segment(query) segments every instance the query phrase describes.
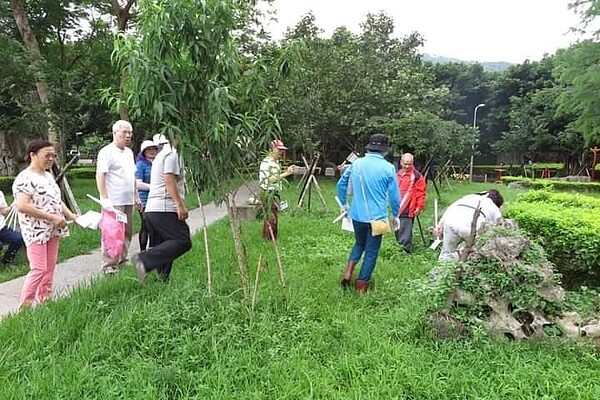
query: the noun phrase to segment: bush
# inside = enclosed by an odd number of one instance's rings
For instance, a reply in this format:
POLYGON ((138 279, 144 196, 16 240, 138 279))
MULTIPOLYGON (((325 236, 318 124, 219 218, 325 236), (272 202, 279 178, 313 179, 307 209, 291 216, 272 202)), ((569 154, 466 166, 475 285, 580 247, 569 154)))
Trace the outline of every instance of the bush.
POLYGON ((597 206, 596 199, 574 199, 572 207, 560 202, 563 198, 559 196, 550 196, 549 201, 542 201, 544 194, 537 194, 539 201, 534 200, 536 195, 525 196, 523 201, 518 201, 507 206, 504 213, 506 217, 515 219, 521 227, 527 231, 542 244, 550 259, 555 265, 564 278, 565 286, 572 287, 582 284, 597 286, 600 282, 600 272, 597 267, 600 262, 600 210, 597 206), (586 208, 575 205, 587 203, 586 208))
POLYGON ((67 171, 66 175, 68 180, 75 179, 95 179, 96 169, 94 166, 84 166, 82 167, 72 167, 67 171))
POLYGON ((12 192, 12 187, 15 177, 11 176, 3 176, 1 177, 0 178, 0 190, 5 194, 11 194, 12 192))
POLYGON ((506 176, 502 179, 504 183, 519 182, 524 187, 535 189, 546 189, 568 191, 574 191, 579 192, 583 191, 592 192, 600 192, 600 183, 596 182, 576 182, 558 181, 551 179, 532 179, 519 177, 506 176))
POLYGON ((547 190, 533 190, 520 194, 517 198, 519 202, 547 202, 560 205, 564 207, 576 207, 586 209, 600 209, 600 199, 593 197, 578 194, 566 193, 558 193, 547 190))

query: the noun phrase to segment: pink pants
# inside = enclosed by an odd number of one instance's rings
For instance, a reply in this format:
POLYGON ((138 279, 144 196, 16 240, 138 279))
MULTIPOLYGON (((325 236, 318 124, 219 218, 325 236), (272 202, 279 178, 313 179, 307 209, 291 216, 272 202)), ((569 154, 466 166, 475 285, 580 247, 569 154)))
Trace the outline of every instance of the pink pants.
POLYGON ((27 255, 30 266, 30 270, 25 279, 20 298, 21 306, 26 305, 30 305, 36 300, 41 303, 49 299, 52 292, 53 277, 58 255, 59 241, 59 237, 53 237, 46 244, 33 243, 27 247, 27 255))

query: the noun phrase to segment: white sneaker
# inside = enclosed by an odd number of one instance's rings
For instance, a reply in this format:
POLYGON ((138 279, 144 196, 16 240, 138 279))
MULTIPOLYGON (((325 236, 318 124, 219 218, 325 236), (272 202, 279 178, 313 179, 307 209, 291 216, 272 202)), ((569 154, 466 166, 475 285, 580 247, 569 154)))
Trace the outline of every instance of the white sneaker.
POLYGON ((104 275, 113 275, 117 273, 118 271, 118 269, 112 266, 108 266, 108 267, 103 268, 103 271, 102 269, 104 275))

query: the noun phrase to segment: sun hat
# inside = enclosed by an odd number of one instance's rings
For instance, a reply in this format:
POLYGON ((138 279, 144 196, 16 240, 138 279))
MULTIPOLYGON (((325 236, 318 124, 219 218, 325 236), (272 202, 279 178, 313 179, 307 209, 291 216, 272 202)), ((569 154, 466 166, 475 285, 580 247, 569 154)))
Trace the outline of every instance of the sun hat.
POLYGON ((275 149, 280 150, 288 150, 288 149, 284 144, 282 140, 276 139, 271 142, 271 146, 275 149))
POLYGON ((370 151, 385 152, 389 150, 389 143, 387 135, 381 133, 377 133, 370 136, 369 142, 366 146, 366 149, 370 151))
POLYGON ((156 145, 161 145, 170 143, 169 142, 169 140, 162 134, 156 134, 153 136, 153 140, 156 145))
POLYGON ((154 148, 158 148, 158 146, 154 141, 148 140, 144 140, 141 145, 140 150, 141 154, 142 153, 147 149, 152 147, 154 148))

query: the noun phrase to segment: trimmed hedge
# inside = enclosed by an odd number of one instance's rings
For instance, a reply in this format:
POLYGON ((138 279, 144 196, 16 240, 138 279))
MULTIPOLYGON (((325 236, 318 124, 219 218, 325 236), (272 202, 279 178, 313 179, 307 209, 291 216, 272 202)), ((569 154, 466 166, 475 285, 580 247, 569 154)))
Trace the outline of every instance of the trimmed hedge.
POLYGON ((0 190, 5 194, 12 194, 12 187, 15 177, 13 176, 4 176, 0 177, 0 190))
POLYGON ((83 166, 79 167, 75 167, 71 168, 70 167, 66 174, 68 180, 75 179, 95 179, 96 170, 96 166, 83 166))
MULTIPOLYGON (((66 174, 68 180, 77 179, 95 179, 96 167, 94 166, 77 166, 69 168, 66 174)), ((8 194, 12 193, 12 187, 15 177, 16 176, 0 176, 0 189, 3 193, 8 194)))
POLYGON ((600 209, 600 200, 599 198, 576 194, 560 192, 559 193, 548 190, 533 190, 521 194, 517 197, 518 202, 524 202, 528 203, 533 202, 545 202, 560 205, 564 207, 575 207, 585 209, 600 209))
MULTIPOLYGON (((553 170, 560 170, 564 169, 564 163, 536 163, 532 164, 526 164, 524 165, 527 170, 533 169, 536 170, 541 170, 547 168, 553 170)), ((500 165, 488 164, 474 165, 474 170, 475 168, 484 169, 497 169, 501 168, 508 169, 512 168, 522 169, 522 165, 518 163, 514 163, 510 164, 505 164, 501 166, 500 165)))
POLYGON ((567 191, 575 191, 580 192, 584 191, 591 192, 600 192, 600 183, 596 182, 577 182, 559 181, 551 179, 532 179, 520 177, 506 176, 502 179, 504 183, 519 182, 525 187, 538 190, 541 189, 549 189, 567 191))
POLYGON ((543 193, 537 192, 523 195, 519 201, 507 205, 504 211, 505 216, 516 220, 521 228, 527 231, 542 244, 549 258, 556 266, 558 271, 563 275, 565 286, 571 287, 583 284, 596 286, 600 285, 600 200, 583 196, 572 196, 573 200, 569 200, 562 194, 543 193))

